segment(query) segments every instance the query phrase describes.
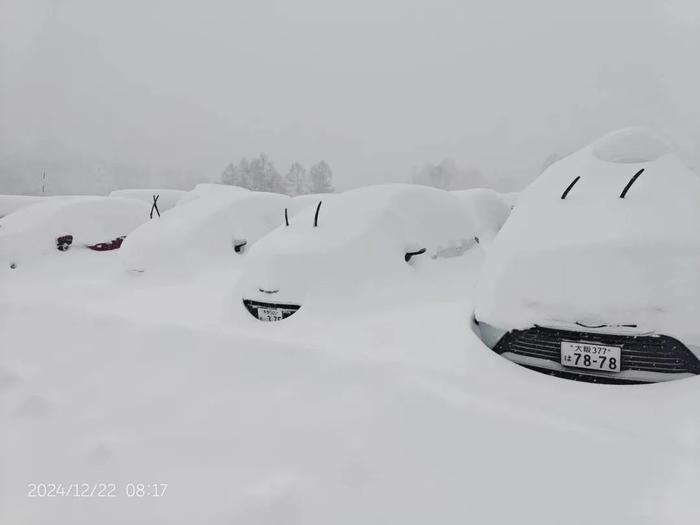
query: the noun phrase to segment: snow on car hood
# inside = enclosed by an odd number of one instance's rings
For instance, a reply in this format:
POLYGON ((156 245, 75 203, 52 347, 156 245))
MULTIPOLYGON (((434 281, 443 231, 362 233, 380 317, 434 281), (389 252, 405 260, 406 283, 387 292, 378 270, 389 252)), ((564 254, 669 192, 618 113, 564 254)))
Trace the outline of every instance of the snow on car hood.
POLYGON ((322 300, 326 303, 341 303, 356 291, 363 289, 377 289, 392 283, 411 281, 415 276, 414 268, 405 261, 406 252, 426 248, 426 254, 416 256, 415 261, 425 261, 448 250, 472 245, 475 231, 472 219, 458 199, 448 192, 419 186, 397 184, 373 186, 345 192, 323 201, 318 212, 318 227, 313 227, 317 206, 308 207, 290 220, 289 227, 282 225, 258 242, 251 250, 237 288, 242 298, 286 304, 305 304, 308 299, 322 300))
POLYGON ((234 249, 234 244, 246 243, 240 253, 245 253, 261 237, 284 221, 284 209, 290 199, 285 195, 241 191, 216 197, 203 196, 177 206, 141 226, 126 239, 120 251, 120 257, 126 269, 135 271, 168 270, 181 270, 187 273, 219 261, 229 265, 238 255, 234 249))
POLYGON ((149 206, 145 203, 132 200, 106 197, 67 197, 53 198, 21 209, 5 217, 0 220, 0 259, 3 265, 7 262, 24 263, 41 255, 56 254, 56 238, 69 234, 73 236, 73 246, 89 245, 106 242, 128 234, 140 224, 148 219, 149 206))
POLYGON ((580 151, 554 164, 521 194, 516 207, 494 243, 487 259, 477 293, 476 318, 507 330, 529 326, 580 322, 588 324, 638 324, 638 331, 654 331, 692 341, 699 341, 696 316, 700 305, 700 179, 681 162, 664 142, 644 130, 628 129, 606 136, 580 151), (624 198, 619 197, 632 177, 643 170, 624 198), (560 196, 576 177, 581 177, 564 200, 560 196))

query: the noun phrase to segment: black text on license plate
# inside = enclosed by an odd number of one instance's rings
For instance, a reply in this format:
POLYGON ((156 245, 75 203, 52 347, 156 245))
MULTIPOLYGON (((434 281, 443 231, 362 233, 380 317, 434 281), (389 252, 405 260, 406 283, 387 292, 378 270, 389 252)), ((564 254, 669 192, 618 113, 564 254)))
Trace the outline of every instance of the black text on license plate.
POLYGON ((283 319, 283 314, 281 309, 273 308, 266 308, 262 307, 257 309, 258 319, 264 321, 278 321, 283 319))
POLYGON ((561 365, 568 367, 572 367, 598 371, 619 373, 621 370, 621 347, 606 346, 582 342, 561 342, 561 365))

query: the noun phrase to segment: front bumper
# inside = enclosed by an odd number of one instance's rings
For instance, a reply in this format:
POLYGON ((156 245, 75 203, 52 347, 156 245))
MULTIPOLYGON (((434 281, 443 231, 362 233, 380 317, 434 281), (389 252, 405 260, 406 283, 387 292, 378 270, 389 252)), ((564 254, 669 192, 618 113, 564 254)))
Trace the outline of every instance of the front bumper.
MULTIPOLYGON (((641 335, 619 334, 549 328, 536 326, 525 330, 512 330, 501 337, 492 348, 495 352, 512 361, 528 368, 552 375, 583 381, 605 383, 643 383, 667 381, 689 377, 700 374, 700 362, 694 353, 679 341, 669 336, 653 334, 641 335), (566 367, 561 364, 561 342, 583 342, 621 348, 621 371, 617 373, 566 367)), ((481 332, 493 339, 494 329, 480 325, 481 332)))
POLYGON ((261 308, 279 311, 282 319, 286 319, 295 313, 300 309, 300 305, 274 303, 259 301, 251 299, 243 299, 243 303, 247 311, 254 317, 259 320, 272 321, 272 319, 263 319, 265 318, 258 313, 261 308))

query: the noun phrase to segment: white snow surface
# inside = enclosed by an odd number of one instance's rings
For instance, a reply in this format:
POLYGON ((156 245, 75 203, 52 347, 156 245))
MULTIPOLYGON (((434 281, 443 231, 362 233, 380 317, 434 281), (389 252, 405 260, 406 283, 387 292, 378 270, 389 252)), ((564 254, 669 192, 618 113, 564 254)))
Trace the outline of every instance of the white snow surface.
POLYGON ((510 192, 506 193, 502 193, 500 194, 504 201, 509 205, 511 209, 515 206, 520 192, 510 192))
POLYGON ((153 195, 158 196, 157 205, 159 211, 163 212, 168 210, 175 206, 181 198, 189 192, 182 190, 164 189, 123 189, 112 191, 109 196, 114 197, 139 200, 151 205, 153 204, 153 195))
MULTIPOLYGON (((366 290, 380 289, 390 283, 399 290, 409 289, 432 258, 458 254, 475 247, 476 230, 471 216, 458 198, 446 191, 415 185, 391 184, 366 187, 337 194, 322 202, 318 215, 318 227, 313 226, 317 206, 310 206, 291 219, 288 227, 283 224, 262 239, 249 252, 237 291, 242 298, 296 304, 316 303, 317 308, 338 309, 366 290), (426 254, 416 256, 412 264, 405 263, 405 253, 426 249, 426 254), (275 291, 274 296, 260 290, 275 291)), ((378 296, 369 300, 373 302, 382 300, 378 296)))
POLYGON ((644 128, 631 127, 619 130, 604 136, 591 145, 591 154, 604 162, 617 163, 628 163, 633 164, 654 161, 665 155, 672 153, 672 147, 656 133, 644 128))
POLYGON ((636 129, 615 133, 552 165, 520 195, 517 205, 493 245, 479 285, 475 316, 481 321, 504 329, 528 327, 536 324, 553 326, 572 325, 576 322, 592 325, 638 325, 637 333, 656 332, 679 338, 687 344, 700 344, 700 326, 697 321, 700 303, 700 179, 657 139, 636 129), (623 200, 619 196, 632 177, 644 169, 623 200), (560 199, 564 191, 578 175, 579 180, 564 200, 560 199), (631 158, 651 158, 642 162, 631 162, 631 158), (602 160, 600 151, 605 151, 604 157, 615 161, 602 160))
POLYGON ((229 198, 241 193, 250 191, 245 188, 226 184, 202 183, 197 185, 190 191, 180 197, 177 204, 183 204, 202 197, 213 198, 229 198))
MULTIPOLYGON (((86 250, 23 273, 0 274, 0 524, 141 525, 239 524, 276 525, 475 523, 484 524, 695 524, 700 513, 700 415, 696 409, 700 378, 636 387, 581 384, 536 374, 504 360, 484 347, 470 329, 471 293, 481 257, 440 259, 421 270, 432 283, 411 299, 383 307, 371 302, 352 303, 343 313, 316 311, 314 316, 295 315, 280 323, 245 322, 223 315, 237 271, 204 272, 199 283, 153 283, 124 273, 116 253, 106 252, 98 265, 86 250), (116 483, 115 497, 28 497, 28 483, 89 484, 101 483, 116 483), (126 497, 127 483, 168 483, 164 497, 126 497)), ((372 298, 390 293, 392 283, 376 281, 372 298)))
POLYGON ((510 214, 511 206, 502 195, 490 189, 484 188, 474 188, 476 189, 458 190, 450 192, 462 201, 472 215, 475 223, 476 233, 480 240, 488 243, 492 242, 496 235, 500 230, 510 214))
POLYGON ((313 207, 315 208, 319 202, 323 201, 327 202, 334 198, 337 194, 328 193, 326 194, 305 194, 292 197, 289 207, 289 215, 293 216, 307 208, 313 207))
MULTIPOLYGON (((120 253, 77 250, 12 270, 0 266, 0 524, 142 525, 304 525, 532 524, 696 525, 700 513, 700 422, 700 377, 660 384, 633 386, 583 384, 540 375, 503 359, 485 347, 470 326, 475 286, 484 263, 484 248, 496 252, 515 219, 542 200, 531 187, 491 246, 477 245, 459 257, 420 257, 410 266, 402 258, 406 244, 440 245, 446 236, 472 234, 474 223, 452 221, 466 208, 440 189, 427 195, 409 189, 380 187, 334 196, 321 205, 318 228, 313 229, 313 205, 257 243, 240 259, 255 265, 254 252, 305 257, 318 251, 349 273, 334 286, 318 287, 317 298, 285 321, 263 324, 241 310, 237 282, 250 275, 237 264, 191 266, 192 278, 158 280, 124 271, 120 253), (168 484, 164 496, 127 497, 129 483, 168 484), (64 496, 28 497, 31 483, 61 485, 64 496), (115 483, 114 497, 99 497, 91 489, 101 483, 115 483), (442 238, 433 232, 434 224, 447 219, 452 224, 442 238), (83 498, 70 495, 76 483, 89 488, 83 498)), ((583 178, 566 201, 598 202, 583 178)), ((644 198, 641 177, 625 199, 644 198)), ((558 200, 560 180, 541 184, 558 200)), ((609 178, 628 179, 610 171, 609 178)))
POLYGON ((46 197, 36 196, 14 195, 0 195, 0 218, 16 211, 24 207, 39 203, 46 199, 46 197))
POLYGON ((0 267, 8 267, 11 262, 18 266, 37 263, 37 257, 65 257, 82 246, 111 241, 121 236, 127 235, 140 224, 148 219, 149 208, 145 203, 132 200, 106 197, 64 197, 50 199, 21 209, 0 219, 0 267), (56 238, 68 234, 73 235, 73 244, 68 252, 62 253, 56 250, 56 238))
POLYGON ((183 203, 140 226, 125 240, 120 250, 120 256, 127 270, 144 272, 159 271, 175 271, 182 275, 192 274, 201 269, 215 265, 234 265, 253 245, 262 236, 284 222, 284 208, 291 199, 286 196, 272 193, 250 192, 237 192, 224 198, 205 196, 183 203), (247 243, 240 253, 234 252, 234 244, 247 243))

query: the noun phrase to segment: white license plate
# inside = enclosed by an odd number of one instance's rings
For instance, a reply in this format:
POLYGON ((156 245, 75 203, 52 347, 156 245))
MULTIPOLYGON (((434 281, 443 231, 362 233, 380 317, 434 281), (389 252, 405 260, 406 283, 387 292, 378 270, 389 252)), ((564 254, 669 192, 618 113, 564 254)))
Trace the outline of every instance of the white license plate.
POLYGON ((258 319, 264 321, 278 321, 283 319, 283 314, 281 309, 271 308, 258 308, 257 311, 258 319))
POLYGON ((582 342, 561 342, 561 365, 568 367, 581 368, 590 370, 619 373, 621 370, 621 347, 606 346, 582 342))

